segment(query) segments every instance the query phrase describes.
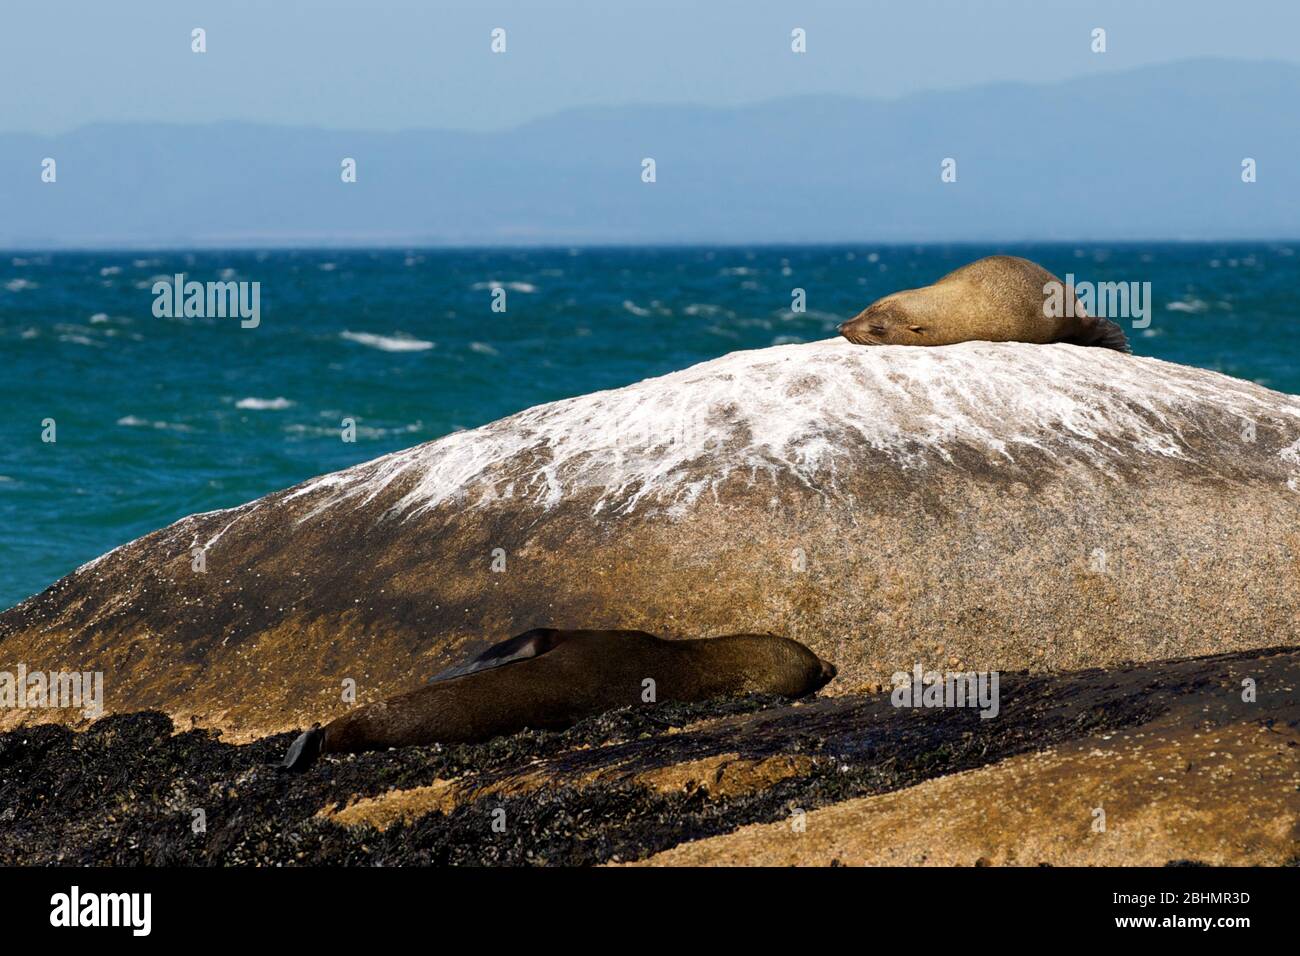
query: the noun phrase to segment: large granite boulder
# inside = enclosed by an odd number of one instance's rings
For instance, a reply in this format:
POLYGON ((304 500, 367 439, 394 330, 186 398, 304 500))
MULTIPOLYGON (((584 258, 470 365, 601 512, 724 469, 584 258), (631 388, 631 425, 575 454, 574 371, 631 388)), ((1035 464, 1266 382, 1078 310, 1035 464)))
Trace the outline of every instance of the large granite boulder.
MULTIPOLYGON (((1057 670, 1294 643, 1300 599, 1300 399, 1209 371, 1078 346, 973 343, 941 348, 867 348, 833 340, 735 354, 624 388, 556 402, 319 478, 232 509, 190 516, 94 560, 0 617, 0 668, 102 670, 108 711, 152 708, 241 736, 292 728, 346 709, 339 688, 350 677, 362 702, 412 687, 445 664, 532 626, 641 628, 672 637, 769 630, 799 639, 840 666, 829 692, 868 688, 912 667, 1057 670)), ((80 712, 18 710, 0 713, 3 723, 80 717, 80 712)))

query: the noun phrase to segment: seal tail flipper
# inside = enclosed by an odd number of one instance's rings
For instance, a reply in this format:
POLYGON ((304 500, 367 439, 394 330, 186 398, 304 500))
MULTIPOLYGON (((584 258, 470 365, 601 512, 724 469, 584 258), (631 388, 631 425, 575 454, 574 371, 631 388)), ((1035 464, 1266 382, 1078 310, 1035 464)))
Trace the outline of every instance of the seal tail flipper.
POLYGON ((1098 318, 1093 338, 1086 344, 1114 349, 1126 353, 1131 353, 1131 349, 1126 336, 1122 328, 1114 322, 1106 319, 1098 318))
POLYGON ((1095 346, 1109 348, 1128 354, 1132 351, 1124 332, 1118 324, 1107 319, 1086 316, 1082 317, 1085 324, 1079 334, 1060 340, 1066 343, 1083 346, 1095 346))
POLYGON ((302 772, 309 768, 320 755, 324 738, 324 731, 317 725, 300 735, 291 745, 280 767, 294 772, 302 772))

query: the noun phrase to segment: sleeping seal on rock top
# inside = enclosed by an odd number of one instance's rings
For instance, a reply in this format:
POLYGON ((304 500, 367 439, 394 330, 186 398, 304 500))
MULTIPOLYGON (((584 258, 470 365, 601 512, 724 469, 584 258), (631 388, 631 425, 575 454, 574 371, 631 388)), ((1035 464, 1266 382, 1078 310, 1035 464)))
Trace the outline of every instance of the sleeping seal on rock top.
POLYGON ((281 766, 293 770, 307 769, 321 753, 352 752, 437 743, 477 742, 527 729, 564 729, 583 719, 615 708, 643 702, 648 688, 654 687, 653 700, 693 702, 757 692, 798 698, 817 691, 834 677, 837 669, 797 641, 772 635, 741 634, 698 640, 664 640, 641 631, 534 629, 491 647, 468 664, 447 670, 417 690, 354 709, 321 728, 314 727, 294 740, 281 766))
POLYGON ((945 275, 932 285, 891 293, 868 306, 864 311, 839 326, 840 334, 857 345, 946 345, 969 341, 1055 343, 1105 347, 1124 352, 1131 351, 1123 330, 1113 321, 1088 315, 1072 289, 1045 269, 1025 258, 1000 255, 980 259, 945 275))

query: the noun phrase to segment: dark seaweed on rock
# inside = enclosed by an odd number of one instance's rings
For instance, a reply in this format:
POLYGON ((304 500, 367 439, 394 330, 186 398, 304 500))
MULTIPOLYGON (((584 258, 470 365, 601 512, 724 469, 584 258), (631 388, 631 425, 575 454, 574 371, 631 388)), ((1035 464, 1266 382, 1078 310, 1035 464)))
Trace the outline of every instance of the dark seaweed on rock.
POLYGON ((1207 726, 1221 717, 1203 699, 1232 703, 1228 665, 1249 665, 1253 674, 1274 661, 1293 664, 1296 653, 1254 653, 1054 676, 1002 675, 1002 717, 983 721, 970 709, 902 710, 890 706, 888 694, 836 698, 791 705, 774 699, 748 698, 621 709, 584 721, 564 733, 525 732, 478 745, 411 748, 325 759, 302 776, 282 775, 273 768, 293 735, 281 734, 237 747, 204 730, 173 734, 170 719, 156 711, 110 716, 80 733, 49 724, 0 734, 0 861, 6 864, 384 864, 580 864, 639 859, 677 844, 788 816, 791 806, 812 809, 863 795, 881 793, 1063 742, 1168 718, 1190 707, 1207 726), (359 798, 455 778, 490 782, 541 765, 548 766, 557 784, 518 794, 470 798, 445 815, 434 811, 383 831, 321 819, 317 812, 359 798), (698 787, 658 793, 634 782, 635 772, 676 766, 722 753, 757 759, 778 754, 808 757, 804 771, 750 792, 720 797, 698 787), (626 772, 608 782, 593 780, 591 771, 614 766, 626 772), (506 810, 507 830, 494 833, 489 821, 493 810, 506 810), (198 808, 205 813, 206 832, 191 829, 198 808))

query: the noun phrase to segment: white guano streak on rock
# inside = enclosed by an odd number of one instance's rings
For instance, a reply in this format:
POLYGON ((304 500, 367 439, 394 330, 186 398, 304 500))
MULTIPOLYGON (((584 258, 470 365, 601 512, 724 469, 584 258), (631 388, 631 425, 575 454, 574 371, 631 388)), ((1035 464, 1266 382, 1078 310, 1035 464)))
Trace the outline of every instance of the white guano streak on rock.
POLYGON ((861 459, 864 447, 902 468, 919 468, 934 460, 950 461, 956 446, 983 451, 989 459, 1014 462, 1017 449, 1033 449, 1059 461, 1074 461, 1108 473, 1138 455, 1190 458, 1179 427, 1189 412, 1242 418, 1256 413, 1300 417, 1300 400, 1215 373, 1098 348, 974 342, 939 348, 858 346, 837 339, 739 352, 634 385, 542 405, 471 431, 465 431, 310 481, 286 497, 310 499, 304 521, 342 505, 364 506, 399 479, 407 489, 387 515, 405 519, 475 492, 475 504, 517 495, 549 510, 576 491, 599 489, 595 510, 628 513, 651 501, 676 514, 731 475, 789 474, 827 494, 834 494, 836 466, 861 459))

